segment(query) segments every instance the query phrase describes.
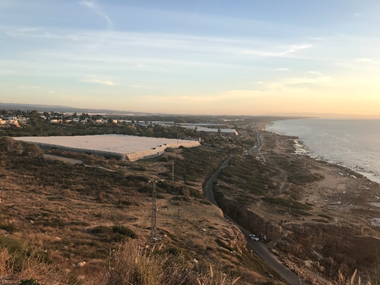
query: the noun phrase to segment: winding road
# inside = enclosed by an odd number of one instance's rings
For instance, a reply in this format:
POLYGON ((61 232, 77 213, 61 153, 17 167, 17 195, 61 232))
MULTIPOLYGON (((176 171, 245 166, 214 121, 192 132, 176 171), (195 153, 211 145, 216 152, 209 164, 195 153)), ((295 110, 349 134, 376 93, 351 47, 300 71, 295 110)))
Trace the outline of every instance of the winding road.
POLYGON ((262 139, 260 132, 258 132, 258 138, 257 136, 258 144, 252 147, 248 152, 248 154, 252 155, 253 153, 258 152, 261 150, 263 144, 262 139))
MULTIPOLYGON (((244 235, 246 239, 248 246, 270 266, 288 282, 293 285, 305 284, 296 274, 295 274, 279 261, 275 255, 271 252, 269 250, 265 244, 250 239, 249 236, 250 232, 244 228, 239 225, 223 212, 225 218, 231 221, 236 224, 244 235)), ((228 166, 228 164, 232 158, 231 156, 225 160, 218 170, 213 174, 207 182, 204 188, 204 194, 207 199, 212 203, 218 207, 217 203, 215 200, 212 188, 215 181, 216 181, 219 174, 222 169, 228 166)), ((256 147, 256 150, 259 150, 262 145, 261 137, 258 144, 261 145, 256 147)))

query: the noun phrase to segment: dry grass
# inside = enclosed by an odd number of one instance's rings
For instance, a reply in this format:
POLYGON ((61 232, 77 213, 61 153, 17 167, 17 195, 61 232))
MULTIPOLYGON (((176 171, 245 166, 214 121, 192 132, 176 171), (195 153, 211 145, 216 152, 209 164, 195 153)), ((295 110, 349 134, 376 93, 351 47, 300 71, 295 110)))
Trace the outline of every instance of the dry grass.
POLYGON ((133 284, 156 285, 168 285, 191 284, 209 285, 238 284, 240 277, 233 277, 226 274, 216 266, 210 263, 204 262, 196 262, 192 263, 182 255, 172 255, 163 250, 163 245, 157 248, 149 249, 136 240, 130 240, 124 243, 120 244, 109 259, 108 268, 102 276, 98 276, 92 280, 90 275, 80 276, 77 272, 68 270, 62 271, 55 266, 48 264, 38 257, 38 251, 24 256, 21 268, 17 269, 14 267, 16 258, 8 253, 7 249, 0 250, 0 274, 2 278, 6 278, 10 281, 15 282, 22 280, 36 280, 37 284, 50 285, 88 285, 92 284, 103 285, 126 285, 133 284))
POLYGON ((17 284, 14 282, 19 282, 22 280, 29 280, 33 279, 38 280, 38 284, 51 285, 77 285, 94 284, 92 283, 81 283, 77 276, 68 271, 63 271, 51 264, 47 263, 41 255, 39 250, 35 249, 28 252, 9 254, 8 249, 2 248, 0 251, 0 275, 3 280, 0 280, 1 284, 17 284), (9 283, 4 283, 3 279, 8 280, 9 283))
POLYGON ((245 241, 237 228, 225 220, 215 207, 209 204, 200 194, 202 190, 201 185, 223 157, 220 151, 214 154, 214 148, 201 148, 196 151, 181 148, 167 157, 175 160, 176 174, 174 183, 169 178, 156 186, 159 196, 157 201, 158 233, 163 239, 164 247, 149 252, 133 250, 133 244, 119 246, 117 242, 127 240, 131 235, 137 237, 140 244, 149 244, 151 205, 151 186, 147 182, 158 175, 171 177, 171 162, 163 162, 159 159, 114 165, 101 164, 113 172, 95 167, 73 166, 61 162, 38 159, 22 155, 11 155, 1 152, 0 167, 0 248, 7 249, 1 252, 2 259, 0 273, 16 281, 34 279, 41 284, 98 284, 114 284, 118 280, 127 284, 126 273, 144 281, 135 284, 224 284, 229 284, 235 280, 235 284, 252 284, 251 280, 265 280, 265 275, 274 273, 268 268, 259 272, 242 262, 239 253, 245 245, 245 241), (36 257, 32 258, 23 251, 19 254, 12 251, 1 243, 1 238, 5 236, 14 240, 21 240, 45 253, 53 263, 49 264, 36 257), (216 236, 227 244, 232 250, 223 250, 215 241, 216 236), (132 262, 131 272, 125 272, 128 262, 132 262), (234 279, 222 273, 235 272, 234 279), (200 261, 197 265, 189 263, 194 258, 200 261), (85 266, 72 266, 83 261, 87 262, 85 266), (200 168, 193 168, 201 160, 202 164, 200 168), (23 260, 22 266, 17 265, 16 260, 23 260), (110 252, 114 252, 110 260, 110 252))
POLYGON ((210 263, 197 263, 195 260, 193 264, 182 255, 171 255, 161 250, 162 246, 157 249, 154 247, 152 250, 145 248, 136 241, 130 241, 121 244, 112 257, 111 265, 107 275, 106 285, 120 285, 135 284, 158 285, 164 284, 169 285, 190 284, 211 285, 236 284, 241 277, 232 278, 210 263))
POLYGON ((338 273, 338 279, 337 284, 340 285, 377 285, 380 283, 375 282, 374 284, 370 279, 366 281, 362 281, 362 278, 356 274, 359 272, 356 269, 350 278, 348 275, 348 277, 344 276, 340 270, 338 273))

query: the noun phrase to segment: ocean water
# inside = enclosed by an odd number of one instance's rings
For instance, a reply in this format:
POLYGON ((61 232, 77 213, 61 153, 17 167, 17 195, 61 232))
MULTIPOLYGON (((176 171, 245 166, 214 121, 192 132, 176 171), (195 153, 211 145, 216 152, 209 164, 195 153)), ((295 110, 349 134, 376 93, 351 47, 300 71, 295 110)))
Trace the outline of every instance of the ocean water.
POLYGON ((276 121, 272 124, 267 126, 266 130, 272 132, 299 137, 299 139, 295 140, 296 152, 300 154, 305 154, 317 159, 345 166, 355 171, 364 175, 373 181, 380 183, 380 120, 343 120, 321 119, 295 119, 291 120, 276 121))

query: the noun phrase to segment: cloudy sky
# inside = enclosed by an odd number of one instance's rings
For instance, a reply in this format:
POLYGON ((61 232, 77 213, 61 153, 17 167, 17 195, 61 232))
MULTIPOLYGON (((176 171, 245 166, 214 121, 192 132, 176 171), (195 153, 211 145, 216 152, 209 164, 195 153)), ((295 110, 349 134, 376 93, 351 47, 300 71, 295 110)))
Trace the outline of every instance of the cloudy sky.
POLYGON ((248 115, 296 113, 324 113, 380 115, 380 0, 271 0, 96 0, 0 0, 0 103, 29 103, 150 112, 200 114, 241 114, 248 115))

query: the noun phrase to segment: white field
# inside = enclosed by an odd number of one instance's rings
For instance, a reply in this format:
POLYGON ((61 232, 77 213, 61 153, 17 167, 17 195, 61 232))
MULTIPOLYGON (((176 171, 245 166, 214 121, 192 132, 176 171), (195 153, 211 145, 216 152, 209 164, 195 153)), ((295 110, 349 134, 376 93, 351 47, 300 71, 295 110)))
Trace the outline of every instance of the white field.
POLYGON ((60 146, 78 149, 100 151, 124 154, 139 152, 149 150, 153 148, 156 148, 165 144, 169 144, 173 145, 178 143, 178 147, 181 143, 185 145, 192 141, 162 138, 143 137, 123 135, 92 135, 90 136, 62 136, 40 137, 15 137, 13 139, 28 142, 39 143, 60 146))

